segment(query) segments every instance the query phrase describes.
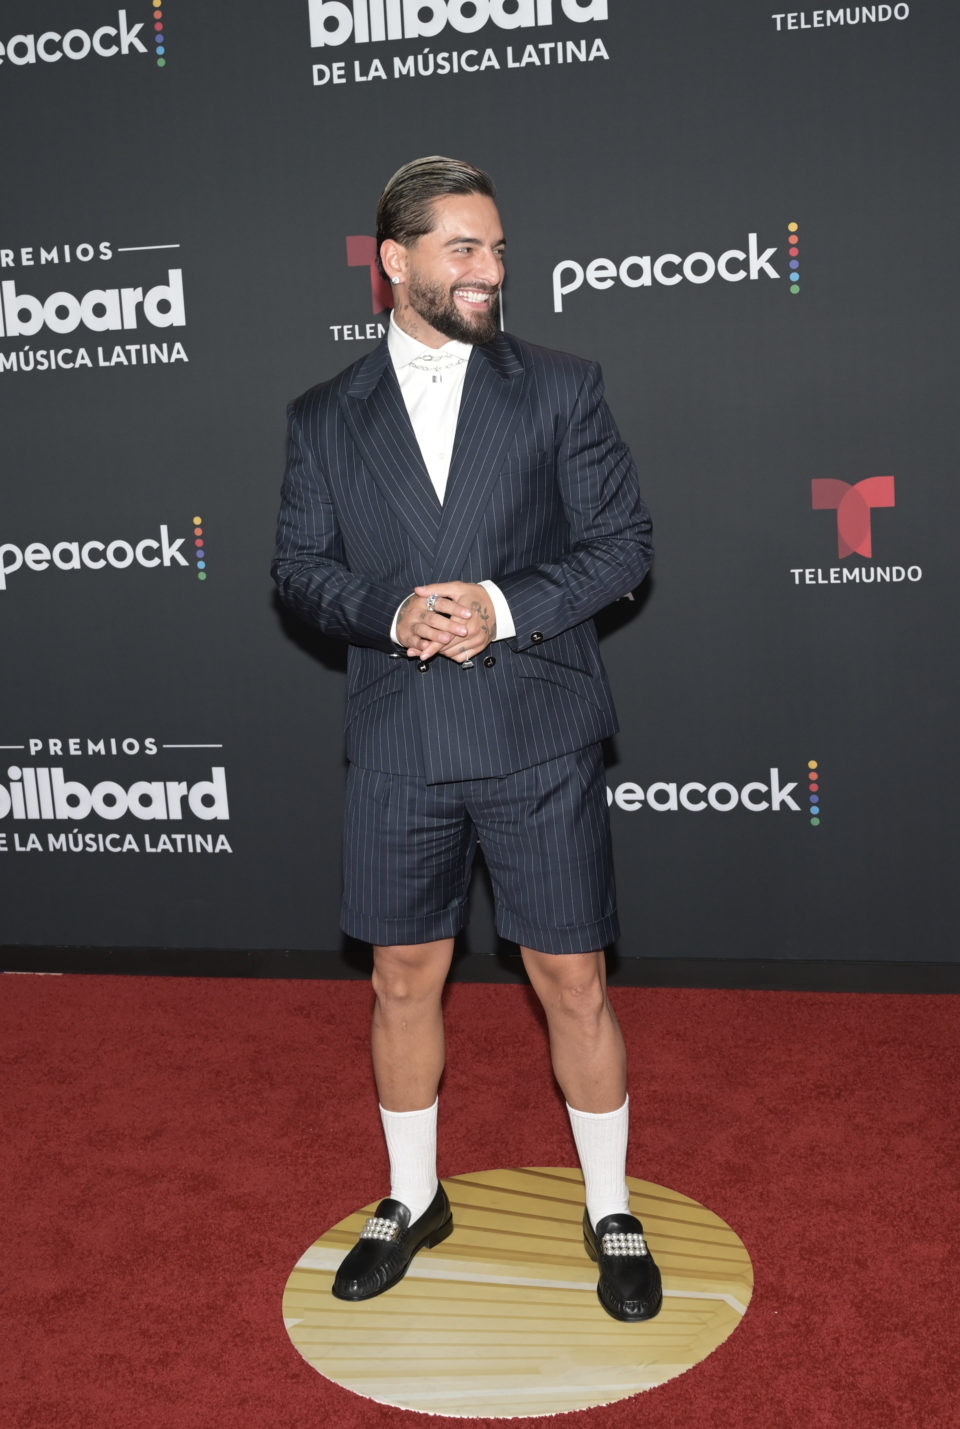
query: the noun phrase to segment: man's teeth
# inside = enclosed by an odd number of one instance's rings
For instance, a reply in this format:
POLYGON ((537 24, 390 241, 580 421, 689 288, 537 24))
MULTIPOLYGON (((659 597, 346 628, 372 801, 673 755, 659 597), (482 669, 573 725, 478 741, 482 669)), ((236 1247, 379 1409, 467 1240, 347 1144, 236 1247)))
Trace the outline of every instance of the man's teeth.
POLYGON ((462 289, 456 291, 457 296, 467 302, 480 304, 481 303, 488 303, 492 297, 491 293, 480 290, 466 290, 462 289))

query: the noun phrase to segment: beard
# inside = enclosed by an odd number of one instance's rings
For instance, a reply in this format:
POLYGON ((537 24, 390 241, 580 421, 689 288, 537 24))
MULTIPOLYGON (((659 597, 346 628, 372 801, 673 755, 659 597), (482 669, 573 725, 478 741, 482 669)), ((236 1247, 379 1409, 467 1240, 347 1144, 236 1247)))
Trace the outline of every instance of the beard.
MULTIPOLYGON (((494 340, 500 329, 500 296, 497 290, 488 309, 467 315, 457 308, 453 294, 456 289, 445 289, 439 284, 431 284, 411 275, 407 283, 407 297, 412 308, 437 331, 449 339, 471 344, 481 344, 494 340)), ((470 287, 476 291, 490 292, 494 291, 482 284, 462 284, 456 286, 470 287)))

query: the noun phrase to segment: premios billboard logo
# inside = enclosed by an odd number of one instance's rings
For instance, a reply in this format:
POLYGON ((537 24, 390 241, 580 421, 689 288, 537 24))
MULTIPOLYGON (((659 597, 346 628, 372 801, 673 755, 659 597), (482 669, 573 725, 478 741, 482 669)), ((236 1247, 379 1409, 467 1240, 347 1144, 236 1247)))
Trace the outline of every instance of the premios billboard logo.
POLYGON ((63 61, 76 62, 91 59, 107 60, 122 57, 154 55, 156 66, 161 69, 166 66, 167 44, 162 0, 144 3, 134 8, 117 10, 105 24, 92 24, 86 15, 86 27, 76 26, 61 31, 52 27, 14 34, 0 42, 0 66, 22 67, 58 64, 63 61))
POLYGON ((0 744, 0 854, 201 854, 234 852, 224 827, 231 821, 226 766, 210 762, 223 747, 222 743, 166 743, 153 736, 36 736, 0 744))
POLYGON ((137 567, 149 570, 193 569, 199 581, 206 582, 208 571, 206 539, 202 516, 194 516, 188 534, 171 537, 169 525, 162 523, 156 533, 130 539, 113 537, 86 539, 33 540, 22 544, 11 542, 0 543, 0 594, 9 590, 11 576, 22 582, 31 575, 52 572, 121 572, 137 567))
POLYGON ((727 814, 739 810, 749 814, 805 814, 811 826, 818 827, 821 822, 821 767, 818 759, 807 760, 807 774, 805 779, 784 780, 778 767, 771 767, 766 777, 741 783, 719 780, 708 783, 703 780, 658 780, 643 786, 631 780, 607 789, 607 803, 626 813, 635 813, 645 809, 657 813, 727 814))
MULTIPOLYGON (((846 563, 850 557, 860 556, 863 561, 829 567, 802 567, 789 569, 795 586, 899 585, 905 583, 914 584, 922 580, 922 568, 916 563, 874 564, 874 513, 894 509, 896 505, 896 481, 892 474, 864 478, 853 484, 837 478, 814 478, 811 482, 811 509, 816 512, 833 513, 833 534, 839 560, 846 563)), ((883 549, 890 550, 889 528, 883 531, 883 549)))
POLYGON ((553 310, 556 314, 566 312, 566 299, 586 287, 601 292, 612 290, 622 299, 626 290, 674 288, 680 285, 700 286, 718 280, 728 284, 778 282, 785 281, 785 289, 792 297, 800 294, 800 224, 793 218, 785 226, 781 242, 786 251, 786 259, 779 259, 780 244, 765 245, 756 231, 748 232, 742 246, 731 246, 717 253, 715 247, 699 249, 683 254, 674 251, 633 253, 618 259, 602 256, 585 260, 570 257, 559 260, 552 271, 553 310))
POLYGON ((175 364, 189 360, 181 335, 187 324, 184 271, 175 258, 180 245, 174 242, 119 244, 106 240, 71 240, 0 246, 0 373, 35 373, 175 364), (110 276, 105 280, 100 268, 111 264, 110 276))
POLYGON ((323 57, 311 64, 314 87, 455 75, 467 76, 489 70, 526 70, 610 59, 602 39, 594 32, 571 32, 570 25, 600 24, 608 20, 608 0, 307 0, 310 47, 323 57), (377 53, 375 47, 408 41, 406 50, 377 53), (511 44, 490 43, 509 33, 511 44), (451 48, 434 49, 434 40, 451 48), (461 38, 475 41, 458 47, 461 38))

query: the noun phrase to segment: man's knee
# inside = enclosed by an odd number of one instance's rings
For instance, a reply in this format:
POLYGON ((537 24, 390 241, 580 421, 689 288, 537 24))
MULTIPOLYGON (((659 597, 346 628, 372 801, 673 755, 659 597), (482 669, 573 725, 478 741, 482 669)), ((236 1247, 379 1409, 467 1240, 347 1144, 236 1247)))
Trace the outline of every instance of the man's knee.
POLYGON ((563 1016, 585 1023, 596 1022, 606 1014, 607 1004, 603 954, 598 952, 579 955, 551 955, 536 953, 525 959, 534 986, 546 1010, 559 1012, 563 1016))
POLYGON ((599 976, 594 975, 586 978, 573 978, 562 983, 558 995, 560 1009, 568 1017, 584 1024, 596 1024, 605 1016, 607 1009, 607 1000, 604 986, 599 976))
POLYGON ((375 947, 372 986, 378 1002, 381 1006, 439 1001, 446 980, 452 949, 445 941, 437 943, 375 947))

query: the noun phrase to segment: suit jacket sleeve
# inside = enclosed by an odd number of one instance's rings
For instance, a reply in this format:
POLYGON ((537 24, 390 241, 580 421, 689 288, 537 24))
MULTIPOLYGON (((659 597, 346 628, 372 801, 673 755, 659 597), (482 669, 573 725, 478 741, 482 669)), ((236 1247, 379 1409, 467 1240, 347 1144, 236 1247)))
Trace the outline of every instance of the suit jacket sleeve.
POLYGON ((330 635, 352 643, 392 651, 396 648, 388 637, 395 612, 410 591, 400 585, 380 583, 348 569, 330 493, 319 461, 304 433, 296 401, 288 407, 288 453, 272 572, 284 603, 304 619, 330 635))
POLYGON ((604 400, 602 376, 597 364, 590 364, 574 402, 571 417, 557 448, 556 475, 570 530, 569 548, 560 557, 496 576, 497 583, 509 604, 517 635, 509 643, 519 651, 579 624, 639 585, 649 570, 653 554, 651 517, 639 494, 636 467, 604 400))

